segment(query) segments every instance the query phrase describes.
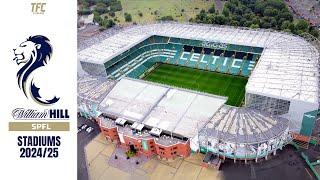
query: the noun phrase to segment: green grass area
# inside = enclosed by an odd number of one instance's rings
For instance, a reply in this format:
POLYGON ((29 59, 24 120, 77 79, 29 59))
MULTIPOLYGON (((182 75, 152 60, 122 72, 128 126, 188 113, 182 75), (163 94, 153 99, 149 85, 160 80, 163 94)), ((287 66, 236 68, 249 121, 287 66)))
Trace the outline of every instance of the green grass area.
POLYGON ((245 86, 247 82, 247 78, 235 76, 213 72, 201 70, 185 67, 166 64, 161 64, 151 72, 145 77, 142 79, 149 81, 155 82, 163 84, 167 84, 172 86, 184 88, 199 91, 213 94, 223 96, 227 96, 228 100, 226 104, 234 106, 240 106, 245 94, 245 86))
POLYGON ((176 21, 182 22, 189 21, 189 19, 193 17, 201 11, 201 9, 207 10, 211 7, 215 0, 160 0, 162 1, 156 0, 120 0, 122 5, 123 10, 115 13, 117 19, 121 22, 118 24, 126 24, 124 17, 124 12, 128 13, 132 15, 132 22, 141 23, 147 23, 154 22, 158 18, 165 16, 172 16, 176 21), (138 16, 140 11, 142 13, 142 17, 138 16), (155 10, 157 12, 155 15, 155 10))

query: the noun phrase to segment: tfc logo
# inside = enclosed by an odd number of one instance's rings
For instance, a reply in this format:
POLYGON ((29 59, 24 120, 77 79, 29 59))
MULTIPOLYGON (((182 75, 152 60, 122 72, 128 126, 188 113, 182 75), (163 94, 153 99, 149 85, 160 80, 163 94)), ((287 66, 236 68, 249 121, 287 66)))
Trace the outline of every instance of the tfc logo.
POLYGON ((44 8, 46 4, 47 3, 31 3, 32 9, 33 14, 44 14, 45 10, 44 8))

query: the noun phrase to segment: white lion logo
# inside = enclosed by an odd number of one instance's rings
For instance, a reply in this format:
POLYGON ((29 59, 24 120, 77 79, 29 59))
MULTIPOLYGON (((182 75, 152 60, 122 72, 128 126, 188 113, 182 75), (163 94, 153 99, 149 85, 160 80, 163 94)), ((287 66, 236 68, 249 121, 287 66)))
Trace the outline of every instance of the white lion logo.
MULTIPOLYGON (((18 84, 20 89, 22 89, 26 97, 28 97, 26 91, 26 83, 29 76, 32 72, 38 68, 46 65, 48 60, 51 58, 52 48, 47 37, 40 35, 30 36, 27 40, 23 42, 15 49, 13 49, 15 57, 13 59, 18 65, 23 64, 23 65, 20 69, 17 74, 18 84)), ((39 103, 48 105, 49 104, 53 104, 57 102, 60 98, 55 97, 49 100, 42 100, 39 92, 40 88, 38 88, 31 80, 30 89, 30 94, 35 101, 39 103)))

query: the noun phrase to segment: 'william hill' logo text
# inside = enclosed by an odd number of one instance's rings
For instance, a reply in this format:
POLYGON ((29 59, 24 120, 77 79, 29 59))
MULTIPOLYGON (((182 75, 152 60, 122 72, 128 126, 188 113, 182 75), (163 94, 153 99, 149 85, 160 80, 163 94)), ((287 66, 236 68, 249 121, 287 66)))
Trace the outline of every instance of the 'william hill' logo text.
POLYGON ((24 120, 29 119, 51 119, 69 119, 69 114, 68 109, 46 109, 42 111, 40 111, 32 109, 17 108, 12 111, 12 117, 17 120, 22 119, 24 120))

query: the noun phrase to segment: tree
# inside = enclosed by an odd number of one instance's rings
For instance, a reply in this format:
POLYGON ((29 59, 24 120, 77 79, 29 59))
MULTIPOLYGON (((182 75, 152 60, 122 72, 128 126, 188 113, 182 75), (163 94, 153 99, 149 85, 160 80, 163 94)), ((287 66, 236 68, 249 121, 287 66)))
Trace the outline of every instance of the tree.
POLYGON ((297 25, 296 23, 296 28, 299 32, 299 30, 304 32, 308 31, 309 27, 309 23, 307 21, 303 20, 298 20, 297 25))
POLYGON ((201 10, 199 14, 197 15, 196 16, 196 22, 201 23, 206 23, 208 18, 207 13, 206 14, 205 10, 201 10))
POLYGON ((271 24, 268 22, 264 20, 262 21, 261 22, 261 27, 263 28, 267 28, 265 29, 271 28, 271 24))
POLYGON ((256 1, 254 8, 254 12, 258 14, 263 14, 263 12, 266 7, 266 5, 264 1, 256 1))
POLYGON ((174 20, 172 16, 164 16, 160 18, 160 20, 165 21, 173 21, 174 20))
POLYGON ((229 25, 234 26, 239 26, 239 22, 234 20, 232 20, 229 24, 229 25))
POLYGON ((241 7, 243 6, 239 6, 235 8, 234 13, 239 15, 243 15, 244 13, 245 8, 241 7))
POLYGON ((286 6, 283 1, 279 0, 270 0, 266 1, 266 3, 267 5, 272 7, 276 9, 282 9, 286 8, 286 6))
POLYGON ((278 29, 280 28, 276 25, 278 25, 277 22, 277 21, 273 16, 270 20, 271 27, 273 27, 274 29, 278 29))
POLYGON ((88 7, 97 3, 97 1, 95 0, 81 0, 81 4, 85 4, 83 3, 88 4, 88 7))
POLYGON ((279 15, 280 18, 284 18, 284 19, 289 21, 293 21, 293 17, 290 12, 286 11, 284 12, 280 12, 279 15))
MULTIPOLYGON (((291 32, 296 34, 304 32, 311 32, 311 30, 306 22, 297 22, 295 25, 293 22, 293 18, 292 14, 287 7, 283 0, 229 0, 225 2, 225 4, 222 12, 220 15, 216 10, 214 14, 212 10, 207 11, 201 10, 193 20, 191 17, 190 21, 194 22, 211 24, 211 23, 232 25, 233 26, 244 26, 254 28, 271 28, 284 31, 291 32)), ((316 35, 320 36, 318 31, 313 30, 312 33, 316 35)))
POLYGON ((221 25, 225 25, 227 21, 227 18, 225 16, 221 15, 218 15, 214 17, 214 23, 217 24, 221 25))
POLYGON ((94 16, 94 22, 97 22, 95 23, 101 24, 102 23, 102 19, 98 12, 94 11, 96 12, 93 12, 94 16))
POLYGON ((223 8, 222 14, 226 17, 229 17, 230 12, 228 8, 223 8))
POLYGON ((124 13, 126 23, 127 22, 131 22, 132 21, 132 17, 131 14, 127 13, 124 13))
POLYGON ((87 8, 88 9, 90 5, 89 4, 88 2, 84 1, 82 4, 82 5, 83 8, 87 8))
POLYGON ((285 29, 282 31, 289 33, 291 33, 291 30, 289 29, 285 29))
POLYGON ((305 32, 306 31, 300 30, 296 30, 295 33, 299 35, 305 32))
POLYGON ((89 9, 83 8, 85 9, 83 9, 78 13, 81 15, 87 15, 91 14, 91 10, 89 9))
POLYGON ((108 13, 111 17, 115 17, 115 12, 111 11, 108 13))
POLYGON ((114 12, 121 11, 122 10, 122 6, 120 1, 114 0, 110 0, 110 10, 114 12))
POLYGON ((95 8, 94 11, 98 12, 100 15, 105 13, 108 12, 108 8, 106 4, 102 2, 98 2, 100 3, 97 3, 95 8))
POLYGON ((246 13, 248 14, 244 14, 243 17, 248 21, 250 21, 254 19, 255 15, 251 13, 246 13))
POLYGON ((225 8, 229 9, 231 13, 232 12, 233 13, 235 11, 236 5, 230 2, 226 2, 225 4, 225 8))
POLYGON ((290 24, 293 24, 289 21, 284 21, 281 26, 280 29, 282 30, 289 29, 290 24))
POLYGON ((254 16, 252 19, 252 23, 255 24, 259 25, 260 23, 260 19, 258 17, 254 16))
POLYGON ((291 22, 288 26, 288 30, 289 28, 291 32, 294 33, 295 33, 296 29, 295 30, 295 25, 292 23, 291 22))
POLYGON ((248 27, 249 27, 253 24, 252 23, 251 21, 245 21, 243 24, 243 26, 248 27))
POLYGON ((97 1, 95 2, 100 1, 104 3, 109 6, 110 2, 110 0, 94 0, 92 1, 97 1))
POLYGON ((109 28, 114 26, 115 24, 113 20, 111 19, 109 19, 107 23, 107 27, 109 28))
POLYGON ((315 37, 318 38, 320 34, 319 32, 320 31, 314 28, 311 28, 310 32, 309 33, 315 37))
POLYGON ((250 28, 255 29, 259 28, 259 25, 257 24, 252 24, 251 23, 250 28))
POLYGON ((278 10, 271 7, 268 7, 264 10, 263 15, 265 16, 274 17, 278 15, 278 10))
POLYGON ((111 19, 109 19, 105 18, 102 22, 101 26, 106 27, 104 28, 109 28, 114 26, 115 24, 113 20, 111 19))

